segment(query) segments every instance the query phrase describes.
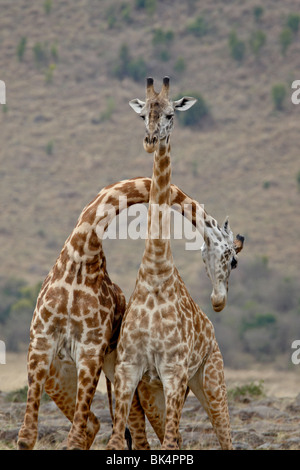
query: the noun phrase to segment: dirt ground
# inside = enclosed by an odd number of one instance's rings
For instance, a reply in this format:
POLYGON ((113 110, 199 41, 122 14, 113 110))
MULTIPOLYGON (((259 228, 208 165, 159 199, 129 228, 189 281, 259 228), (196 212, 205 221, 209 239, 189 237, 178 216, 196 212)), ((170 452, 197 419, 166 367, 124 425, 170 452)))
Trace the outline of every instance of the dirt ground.
MULTIPOLYGON (((254 369, 245 371, 225 370, 226 381, 229 394, 229 404, 234 448, 240 450, 300 450, 300 371, 277 371, 259 366, 254 369), (263 393, 257 397, 249 394, 233 396, 230 391, 251 383, 262 384, 263 393)), ((15 449, 17 435, 23 419, 25 408, 25 403, 8 401, 9 392, 26 386, 26 355, 19 355, 7 354, 5 365, 0 365, 0 449, 7 450, 15 449)), ((180 428, 183 440, 182 449, 191 450, 219 449, 219 445, 207 416, 197 399, 190 393, 187 399, 183 410, 180 428)), ((51 400, 41 404, 39 418, 39 438, 35 448, 41 450, 58 450, 62 448, 71 425, 51 400)), ((101 427, 94 442, 92 449, 97 450, 104 449, 111 432, 111 419, 108 407, 104 378, 101 378, 92 408, 101 421, 101 427)), ((151 427, 147 423, 147 433, 149 442, 152 449, 160 449, 160 444, 151 427)))

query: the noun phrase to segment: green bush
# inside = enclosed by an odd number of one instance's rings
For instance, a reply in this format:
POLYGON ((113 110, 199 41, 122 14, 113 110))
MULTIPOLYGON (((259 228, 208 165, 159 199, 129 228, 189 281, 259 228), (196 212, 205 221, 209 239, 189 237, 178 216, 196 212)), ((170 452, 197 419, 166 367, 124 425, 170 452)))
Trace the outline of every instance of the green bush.
POLYGON ((186 68, 186 66, 185 61, 183 57, 179 57, 176 61, 174 65, 174 70, 178 73, 179 73, 183 72, 186 68))
POLYGON ((295 34, 298 32, 299 28, 300 15, 298 14, 292 13, 288 15, 286 24, 288 28, 290 28, 293 33, 295 34))
POLYGON ((201 37, 207 34, 208 30, 208 26, 206 21, 204 17, 202 16, 198 16, 195 20, 187 25, 187 30, 188 32, 193 34, 198 37, 201 37))
POLYGON ((244 41, 238 39, 237 35, 235 31, 231 31, 229 35, 228 42, 230 50, 231 55, 236 61, 241 62, 244 58, 246 47, 244 41))
POLYGON ((258 56, 263 46, 265 45, 266 41, 266 35, 263 31, 260 30, 253 32, 251 35, 249 43, 250 47, 251 50, 256 57, 258 56))
POLYGON ((19 43, 17 47, 17 54, 19 61, 22 61, 25 53, 27 41, 27 39, 26 37, 22 37, 19 42, 19 43))
POLYGON ((171 30, 169 30, 165 31, 160 28, 156 28, 158 29, 154 29, 153 32, 152 44, 155 46, 166 44, 168 44, 172 42, 174 38, 174 32, 171 30))
POLYGON ((255 6, 253 9, 253 14, 254 18, 257 23, 260 22, 261 19, 264 12, 264 8, 261 6, 255 6))
MULTIPOLYGON (((184 112, 178 112, 177 114, 179 122, 182 126, 199 126, 209 114, 209 109, 207 104, 205 100, 201 94, 194 92, 188 92, 183 95, 194 97, 198 101, 188 111, 184 112)), ((173 99, 175 100, 179 99, 183 96, 181 95, 173 99)))
POLYGON ((228 390, 228 395, 229 399, 239 399, 247 397, 260 397, 264 396, 263 383, 263 381, 259 381, 258 383, 253 382, 239 386, 237 386, 234 388, 228 390))
POLYGON ((46 14, 50 14, 50 13, 52 9, 52 0, 45 0, 44 3, 44 9, 46 14))
POLYGON ((297 174, 297 179, 296 177, 297 181, 299 192, 300 190, 300 169, 297 174))
POLYGON ((271 92, 274 108, 277 110, 282 110, 283 108, 284 99, 285 99, 287 93, 286 88, 284 84, 276 84, 272 86, 271 92))
POLYGON ((120 47, 119 56, 116 66, 113 70, 114 75, 121 80, 127 76, 131 78, 136 81, 138 81, 142 79, 146 76, 147 72, 147 67, 145 62, 143 58, 141 57, 134 59, 132 59, 130 55, 128 45, 124 44, 120 47))
POLYGON ((135 7, 138 9, 145 9, 149 15, 151 15, 155 12, 156 8, 156 0, 135 0, 135 7))
POLYGON ((291 29, 289 28, 284 28, 281 32, 279 36, 279 43, 280 41, 282 55, 285 56, 288 48, 291 44, 293 39, 293 35, 291 29))

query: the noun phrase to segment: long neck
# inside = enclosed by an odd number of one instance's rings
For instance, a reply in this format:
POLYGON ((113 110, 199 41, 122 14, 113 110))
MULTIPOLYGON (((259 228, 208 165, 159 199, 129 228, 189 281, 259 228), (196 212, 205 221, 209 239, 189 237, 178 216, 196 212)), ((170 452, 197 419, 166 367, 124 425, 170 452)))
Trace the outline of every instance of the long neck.
POLYGON ((168 276, 172 272, 174 265, 171 251, 170 240, 170 213, 171 191, 171 175, 170 144, 160 140, 160 143, 157 151, 155 151, 154 158, 153 172, 152 176, 149 199, 148 220, 148 228, 144 254, 141 266, 148 274, 161 277, 168 276))
MULTIPOLYGON (((160 205, 164 203, 163 198, 167 195, 165 192, 158 190, 162 183, 164 176, 160 179, 159 175, 154 178, 139 177, 120 181, 103 188, 94 199, 83 210, 79 218, 76 226, 66 242, 71 249, 74 258, 80 260, 87 257, 92 263, 95 256, 102 255, 102 243, 103 235, 109 225, 118 214, 124 209, 134 204, 148 203, 150 192, 153 203, 158 198, 157 204, 160 205), (158 180, 158 187, 153 183, 158 180)), ((213 225, 217 225, 217 221, 207 214, 199 203, 191 198, 176 186, 172 184, 170 186, 170 205, 179 212, 183 214, 199 231, 204 237, 209 236, 205 221, 209 222, 213 225)), ((171 171, 166 172, 165 177, 170 178, 171 171)), ((154 171, 156 172, 158 165, 154 165, 154 171)), ((170 163, 170 157, 164 161, 170 163)), ((151 240, 147 241, 151 245, 151 240)), ((160 243, 159 239, 156 243, 160 243)))

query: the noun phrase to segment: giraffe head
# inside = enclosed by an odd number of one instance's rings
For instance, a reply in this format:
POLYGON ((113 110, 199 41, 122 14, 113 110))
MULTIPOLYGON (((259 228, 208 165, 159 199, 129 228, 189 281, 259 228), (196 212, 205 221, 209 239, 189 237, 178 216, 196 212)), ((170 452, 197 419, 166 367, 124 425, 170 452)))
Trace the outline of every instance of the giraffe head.
POLYGON ((138 99, 131 100, 129 103, 136 113, 138 113, 145 123, 146 128, 146 132, 143 143, 145 150, 149 153, 154 152, 158 146, 160 140, 165 140, 168 142, 174 123, 174 115, 176 110, 180 111, 184 111, 190 108, 197 100, 191 97, 184 97, 176 101, 169 100, 169 77, 164 77, 161 90, 158 94, 154 89, 154 83, 153 78, 147 78, 146 95, 146 101, 142 101, 138 99))
POLYGON ((244 236, 238 235, 234 238, 233 234, 229 226, 228 218, 227 217, 222 227, 220 227, 209 220, 205 220, 205 224, 204 237, 205 241, 202 247, 202 256, 208 276, 211 280, 213 287, 211 298, 212 306, 216 312, 220 312, 226 305, 228 290, 228 283, 231 270, 237 268, 237 254, 242 250, 244 241, 244 236))

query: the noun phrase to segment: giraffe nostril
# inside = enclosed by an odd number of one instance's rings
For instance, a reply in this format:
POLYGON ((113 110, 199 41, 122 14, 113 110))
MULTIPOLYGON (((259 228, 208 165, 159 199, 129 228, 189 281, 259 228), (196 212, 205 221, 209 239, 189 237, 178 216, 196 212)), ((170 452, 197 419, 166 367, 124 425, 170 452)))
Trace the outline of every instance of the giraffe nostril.
POLYGON ((147 135, 145 138, 145 143, 149 144, 147 143, 149 143, 149 139, 147 135))

